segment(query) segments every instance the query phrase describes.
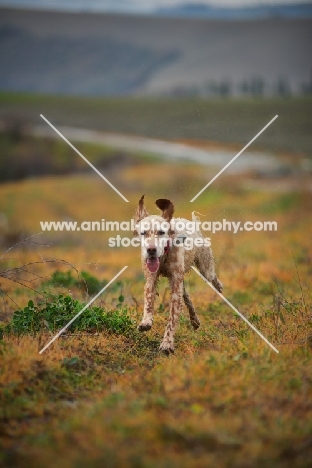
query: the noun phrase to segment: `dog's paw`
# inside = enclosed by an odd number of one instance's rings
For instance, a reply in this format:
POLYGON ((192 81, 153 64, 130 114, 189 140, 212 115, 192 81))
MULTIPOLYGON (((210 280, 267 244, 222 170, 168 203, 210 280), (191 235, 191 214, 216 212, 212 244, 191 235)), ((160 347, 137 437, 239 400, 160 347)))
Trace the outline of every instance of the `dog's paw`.
POLYGON ((160 346, 159 349, 159 350, 167 356, 174 353, 174 348, 173 344, 171 344, 167 341, 163 341, 160 346))
POLYGON ((191 319, 191 324, 194 330, 198 329, 200 326, 200 321, 198 317, 196 316, 191 319))
POLYGON ((152 323, 148 322, 142 322, 142 323, 137 326, 139 327, 137 327, 140 332, 142 332, 150 330, 152 326, 152 323))
POLYGON ((216 276, 212 282, 212 284, 221 294, 223 290, 223 285, 216 276))

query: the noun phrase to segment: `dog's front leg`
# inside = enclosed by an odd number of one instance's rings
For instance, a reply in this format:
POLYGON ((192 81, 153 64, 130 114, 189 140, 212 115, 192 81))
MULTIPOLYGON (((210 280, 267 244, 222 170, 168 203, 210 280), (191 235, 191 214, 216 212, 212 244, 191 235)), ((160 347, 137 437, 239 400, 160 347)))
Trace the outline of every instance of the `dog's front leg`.
POLYGON ((178 323, 180 313, 182 308, 183 288, 183 275, 175 275, 175 277, 170 279, 171 292, 170 309, 169 320, 165 332, 164 337, 159 349, 169 356, 170 353, 174 353, 174 337, 175 333, 178 323))
POLYGON ((142 321, 138 327, 138 331, 147 331, 151 329, 153 321, 154 305, 155 297, 156 295, 157 277, 155 274, 151 274, 146 277, 146 281, 144 289, 144 312, 142 321))

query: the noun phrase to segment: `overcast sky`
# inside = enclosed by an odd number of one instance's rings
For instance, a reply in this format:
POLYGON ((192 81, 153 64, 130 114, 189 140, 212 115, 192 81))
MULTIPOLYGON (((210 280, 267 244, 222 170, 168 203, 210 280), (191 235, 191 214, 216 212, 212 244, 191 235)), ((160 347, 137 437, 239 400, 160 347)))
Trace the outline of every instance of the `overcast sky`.
MULTIPOLYGON (((129 3, 137 3, 143 5, 148 5, 151 7, 168 6, 180 4, 208 4, 218 6, 222 5, 227 6, 243 6, 248 5, 271 4, 299 3, 302 3, 302 0, 265 0, 261 1, 257 0, 137 0, 132 2, 130 0, 129 3)), ((306 3, 310 2, 310 0, 306 0, 306 3)))
POLYGON ((53 7, 70 8, 94 8, 104 10, 141 10, 150 11, 161 7, 187 3, 190 4, 205 4, 217 6, 240 6, 266 4, 305 3, 311 3, 311 0, 238 0, 65 0, 0 0, 0 5, 29 6, 53 7))

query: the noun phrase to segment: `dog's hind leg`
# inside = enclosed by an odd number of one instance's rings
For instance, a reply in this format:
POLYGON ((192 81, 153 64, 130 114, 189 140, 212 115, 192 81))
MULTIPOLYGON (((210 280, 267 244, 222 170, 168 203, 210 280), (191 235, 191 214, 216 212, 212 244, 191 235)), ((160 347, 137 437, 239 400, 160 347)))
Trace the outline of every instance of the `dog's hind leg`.
POLYGON ((199 271, 219 292, 223 292, 223 285, 217 277, 215 273, 214 261, 211 249, 206 247, 202 247, 199 251, 196 257, 194 262, 199 271))
POLYGON ((199 328, 200 326, 200 322, 198 317, 195 311, 195 309, 191 300, 188 294, 185 289, 185 287, 183 284, 183 299, 185 304, 187 308, 189 313, 190 319, 192 325, 195 330, 199 328))
POLYGON ((213 280, 212 279, 212 284, 217 290, 217 292, 218 290, 221 294, 223 290, 223 285, 221 281, 217 278, 216 274, 213 280))

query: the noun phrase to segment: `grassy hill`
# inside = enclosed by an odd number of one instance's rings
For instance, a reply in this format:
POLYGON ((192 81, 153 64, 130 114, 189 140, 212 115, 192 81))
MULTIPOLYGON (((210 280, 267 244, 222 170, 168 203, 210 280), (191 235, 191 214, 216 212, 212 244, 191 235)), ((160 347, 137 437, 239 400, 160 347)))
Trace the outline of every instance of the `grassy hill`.
POLYGON ((283 19, 232 21, 227 22, 198 19, 187 19, 83 13, 69 13, 8 9, 1 9, 0 22, 0 89, 49 93, 98 95, 131 94, 163 94, 200 92, 206 94, 213 93, 222 83, 223 92, 241 93, 251 85, 257 93, 298 92, 310 82, 312 42, 312 19, 283 19))

